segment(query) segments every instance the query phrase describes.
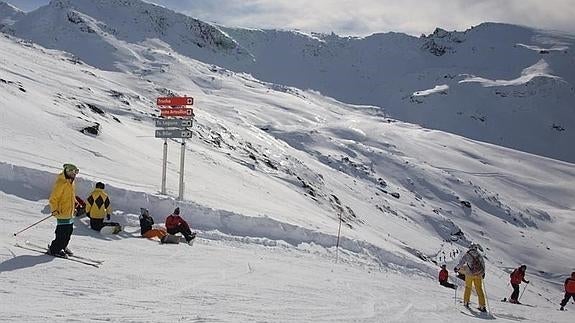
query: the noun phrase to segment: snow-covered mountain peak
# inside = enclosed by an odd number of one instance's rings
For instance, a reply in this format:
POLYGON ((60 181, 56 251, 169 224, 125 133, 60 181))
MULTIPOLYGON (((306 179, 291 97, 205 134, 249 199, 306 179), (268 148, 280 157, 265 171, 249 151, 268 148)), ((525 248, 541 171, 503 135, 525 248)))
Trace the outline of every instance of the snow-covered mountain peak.
POLYGON ((61 9, 70 8, 72 7, 72 1, 68 0, 50 0, 49 4, 48 5, 52 7, 61 9))
POLYGON ((16 21, 25 15, 25 13, 21 10, 11 4, 8 3, 3 1, 0 1, 0 30, 2 29, 2 25, 11 25, 16 21))
POLYGON ((166 49, 166 54, 173 51, 186 56, 207 60, 218 58, 222 60, 252 59, 248 54, 231 38, 214 26, 162 7, 137 0, 105 0, 99 1, 77 0, 53 0, 49 4, 30 13, 14 25, 12 33, 22 38, 29 39, 50 48, 60 49, 73 53, 89 64, 113 71, 126 65, 135 70, 141 68, 143 61, 154 61, 145 53, 150 46, 149 42, 160 42, 160 46, 166 49))

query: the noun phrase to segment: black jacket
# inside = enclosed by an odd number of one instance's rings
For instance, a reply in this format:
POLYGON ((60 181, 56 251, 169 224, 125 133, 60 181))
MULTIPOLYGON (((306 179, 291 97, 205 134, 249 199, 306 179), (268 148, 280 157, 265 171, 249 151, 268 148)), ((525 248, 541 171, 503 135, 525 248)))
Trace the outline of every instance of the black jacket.
POLYGON ((141 233, 142 235, 146 233, 147 231, 151 230, 154 223, 154 222, 153 218, 149 215, 140 215, 139 219, 140 221, 141 233))

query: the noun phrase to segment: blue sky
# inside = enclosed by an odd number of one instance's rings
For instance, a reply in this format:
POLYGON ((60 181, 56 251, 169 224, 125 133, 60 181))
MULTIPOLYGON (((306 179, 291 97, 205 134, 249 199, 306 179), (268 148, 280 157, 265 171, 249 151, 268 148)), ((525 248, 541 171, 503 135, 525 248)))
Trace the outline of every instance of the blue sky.
MULTIPOLYGON (((233 27, 294 29, 310 31, 363 36, 378 32, 396 31, 418 36, 423 33, 431 33, 437 26, 449 30, 464 30, 485 21, 512 23, 540 28, 575 32, 575 0, 394 0, 212 0, 155 0, 150 1, 208 22, 213 22, 233 27)), ((26 11, 32 10, 50 0, 7 0, 13 5, 26 11)))

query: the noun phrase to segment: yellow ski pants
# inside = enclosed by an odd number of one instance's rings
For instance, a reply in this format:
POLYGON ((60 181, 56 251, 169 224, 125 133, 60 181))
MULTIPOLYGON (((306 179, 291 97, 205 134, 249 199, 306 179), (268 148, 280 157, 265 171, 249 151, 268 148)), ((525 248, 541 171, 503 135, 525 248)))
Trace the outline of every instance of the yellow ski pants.
POLYGON ((470 302, 470 298, 472 289, 472 285, 474 285, 479 301, 479 307, 485 307, 485 297, 483 289, 482 277, 477 275, 466 275, 465 282, 464 300, 464 304, 468 304, 470 302))

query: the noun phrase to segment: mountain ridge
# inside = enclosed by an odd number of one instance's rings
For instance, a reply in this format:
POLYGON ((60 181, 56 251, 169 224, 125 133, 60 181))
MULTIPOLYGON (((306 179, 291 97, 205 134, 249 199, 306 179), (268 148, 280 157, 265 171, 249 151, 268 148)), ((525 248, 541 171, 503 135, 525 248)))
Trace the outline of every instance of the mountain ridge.
POLYGON ((252 74, 255 78, 281 85, 314 90, 344 102, 378 106, 390 117, 434 129, 439 129, 474 139, 569 162, 575 162, 575 150, 569 148, 575 137, 575 117, 573 112, 575 99, 575 68, 572 63, 575 37, 508 24, 484 23, 461 32, 438 29, 419 38, 399 33, 384 33, 361 37, 341 37, 334 34, 309 34, 293 31, 230 28, 208 24, 161 7, 135 0, 103 0, 96 5, 90 1, 54 0, 48 5, 29 13, 4 29, 8 33, 34 41, 46 47, 68 51, 87 63, 108 70, 122 70, 141 75, 167 66, 157 62, 176 53, 197 60, 233 71, 252 74), (539 64, 547 64, 546 72, 520 79, 539 64), (78 12, 66 14, 67 9, 78 12), (189 36, 185 30, 193 30, 189 36))

